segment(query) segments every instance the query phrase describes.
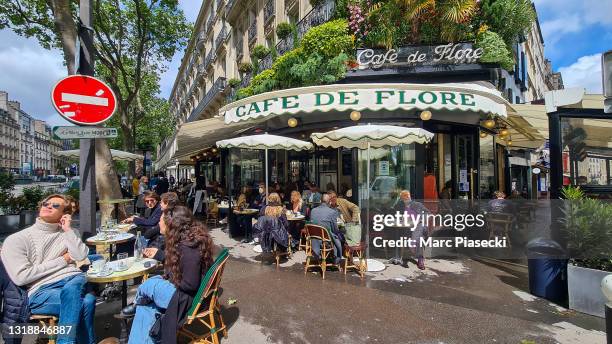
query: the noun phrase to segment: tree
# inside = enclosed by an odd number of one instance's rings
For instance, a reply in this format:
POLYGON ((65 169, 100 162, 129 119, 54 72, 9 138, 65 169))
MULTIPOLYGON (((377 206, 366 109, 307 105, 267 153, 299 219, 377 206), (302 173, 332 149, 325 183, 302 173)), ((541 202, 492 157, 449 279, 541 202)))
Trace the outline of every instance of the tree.
MULTIPOLYGON (((117 96, 118 110, 115 115, 119 120, 124 149, 134 150, 133 128, 145 115, 141 94, 143 82, 147 75, 162 72, 165 64, 170 60, 176 51, 185 45, 191 29, 178 5, 177 1, 167 0, 92 0, 94 8, 95 59, 100 62, 96 69, 104 80, 108 83, 117 96)), ((66 66, 69 74, 75 74, 75 61, 78 20, 76 1, 66 0, 0 0, 0 29, 9 28, 18 34, 28 37, 35 37, 44 48, 62 48, 66 66)), ((106 140, 96 140, 96 180, 98 195, 100 199, 121 197, 115 170, 106 140)), ((107 215, 108 211, 104 209, 103 216, 107 215)))

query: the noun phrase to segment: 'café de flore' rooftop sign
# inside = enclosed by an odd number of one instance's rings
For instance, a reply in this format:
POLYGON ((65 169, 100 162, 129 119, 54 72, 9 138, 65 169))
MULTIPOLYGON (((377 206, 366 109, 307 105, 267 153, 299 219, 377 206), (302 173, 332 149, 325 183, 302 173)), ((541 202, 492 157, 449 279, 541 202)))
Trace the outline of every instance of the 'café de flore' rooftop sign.
POLYGON ((316 86, 288 89, 264 93, 246 98, 229 104, 220 109, 220 115, 224 116, 225 124, 259 118, 290 114, 333 111, 338 112, 356 110, 422 110, 426 109, 435 110, 466 111, 486 114, 490 113, 506 117, 506 108, 505 101, 498 91, 474 84, 409 84, 405 83, 391 84, 373 84, 341 84, 316 86))
POLYGON ((473 44, 468 42, 452 43, 434 46, 407 46, 389 50, 373 49, 358 49, 357 54, 357 62, 360 69, 399 68, 403 67, 405 68, 423 66, 445 66, 474 63, 477 63, 484 52, 482 48, 474 48, 473 44))

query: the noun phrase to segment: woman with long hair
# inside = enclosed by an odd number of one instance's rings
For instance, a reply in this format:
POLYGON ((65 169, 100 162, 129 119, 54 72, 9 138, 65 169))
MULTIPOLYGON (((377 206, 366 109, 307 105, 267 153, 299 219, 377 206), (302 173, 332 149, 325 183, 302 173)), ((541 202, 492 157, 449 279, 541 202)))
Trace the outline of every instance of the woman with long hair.
POLYGON ((288 243, 288 230, 289 226, 285 211, 286 211, 281 202, 280 196, 276 193, 272 193, 268 195, 267 202, 262 216, 259 217, 255 230, 258 235, 263 252, 271 252, 275 240, 277 244, 287 248, 288 243))
POLYGON ((166 238, 165 258, 164 263, 165 272, 163 276, 155 276, 147 280, 139 286, 134 303, 123 309, 122 314, 127 315, 135 314, 129 339, 129 344, 162 342, 167 343, 176 343, 176 332, 184 322, 188 310, 191 305, 200 285, 202 279, 213 262, 213 242, 208 232, 202 224, 194 219, 191 210, 183 206, 176 206, 175 208, 165 210, 160 221, 160 231, 166 238))

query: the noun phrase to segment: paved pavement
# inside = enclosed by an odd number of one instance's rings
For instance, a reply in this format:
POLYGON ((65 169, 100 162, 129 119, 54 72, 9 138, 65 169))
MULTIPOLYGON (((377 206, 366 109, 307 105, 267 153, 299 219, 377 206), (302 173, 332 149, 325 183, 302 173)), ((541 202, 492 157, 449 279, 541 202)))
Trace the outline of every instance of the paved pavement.
MULTIPOLYGON (((222 282, 222 313, 229 328, 229 335, 222 343, 411 343, 428 344, 495 343, 538 344, 555 343, 568 344, 572 343, 591 344, 605 343, 604 323, 602 319, 574 312, 527 294, 527 270, 522 266, 475 259, 447 260, 439 259, 427 261, 428 269, 423 272, 410 263, 408 268, 390 265, 381 273, 369 273, 364 281, 356 275, 329 271, 323 281, 319 273, 304 273, 301 263, 304 257, 301 251, 280 266, 259 263, 259 256, 250 244, 239 244, 215 228, 212 232, 216 244, 228 247, 232 256, 227 265, 222 282), (230 298, 238 300, 232 305, 227 304, 230 298)), ((97 309, 97 334, 99 339, 119 335, 119 326, 110 314, 119 310, 119 301, 99 305, 97 309)))

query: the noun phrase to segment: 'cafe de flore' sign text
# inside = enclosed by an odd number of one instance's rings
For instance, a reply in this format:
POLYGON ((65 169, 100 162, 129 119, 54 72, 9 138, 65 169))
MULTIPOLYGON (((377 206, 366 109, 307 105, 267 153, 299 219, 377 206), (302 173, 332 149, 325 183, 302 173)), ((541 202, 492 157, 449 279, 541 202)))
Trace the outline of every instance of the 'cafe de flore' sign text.
POLYGON ((474 48, 472 43, 465 42, 461 43, 451 43, 435 46, 407 46, 389 50, 371 49, 359 49, 357 52, 357 62, 360 69, 368 69, 366 68, 378 69, 382 67, 391 68, 397 68, 402 67, 406 68, 422 66, 445 66, 472 63, 477 63, 484 52, 482 48, 474 48))
POLYGON ((266 93, 250 97, 227 105, 220 110, 226 123, 236 122, 275 115, 293 114, 300 113, 358 110, 420 110, 427 109, 438 110, 442 109, 488 113, 506 116, 506 109, 502 98, 493 91, 477 85, 473 85, 468 89, 450 84, 446 87, 411 84, 347 84, 343 85, 327 85, 290 89, 266 93))

